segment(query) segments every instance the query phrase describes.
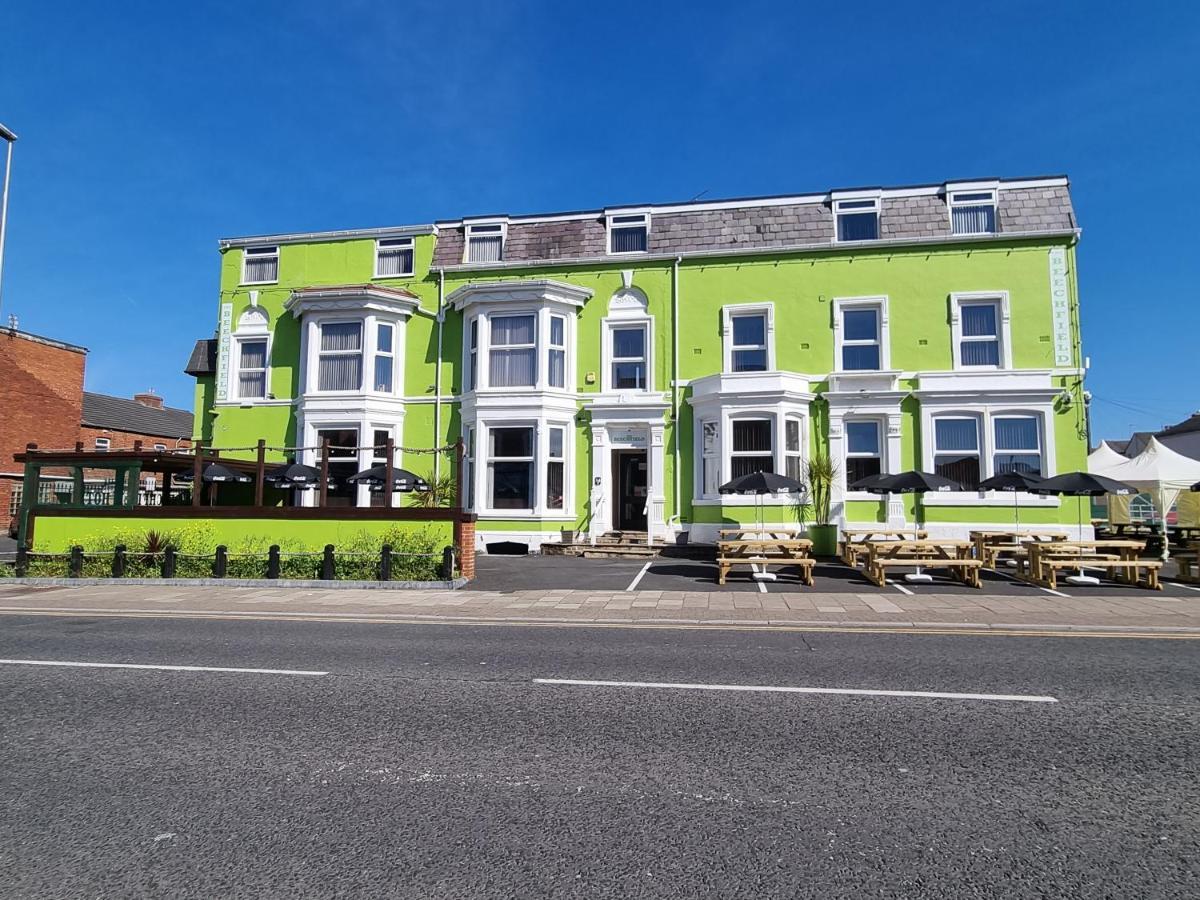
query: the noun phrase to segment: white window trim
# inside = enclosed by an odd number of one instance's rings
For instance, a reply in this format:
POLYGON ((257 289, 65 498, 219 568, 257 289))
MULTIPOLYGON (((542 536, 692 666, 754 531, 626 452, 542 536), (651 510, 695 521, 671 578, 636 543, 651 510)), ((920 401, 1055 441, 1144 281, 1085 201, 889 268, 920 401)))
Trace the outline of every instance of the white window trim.
POLYGON ((111 449, 111 439, 106 437, 96 437, 94 440, 94 449, 97 451, 107 451, 111 449))
MULTIPOLYGON (((962 406, 950 406, 922 409, 921 418, 922 463, 926 471, 932 472, 935 447, 934 420, 942 418, 973 418, 978 424, 980 463, 980 481, 986 480, 994 474, 994 437, 993 418, 1032 417, 1038 421, 1041 444, 1043 477, 1051 477, 1057 474, 1055 436, 1054 432, 1055 412, 1051 404, 1023 406, 1014 404, 973 404, 962 406)), ((939 492, 924 494, 923 503, 928 506, 1013 506, 1015 500, 1023 507, 1059 507, 1059 497, 1017 493, 1015 498, 1011 492, 969 490, 958 492, 939 492)))
POLYGON ((1008 291, 982 291, 980 292, 955 292, 950 295, 950 314, 952 333, 952 368, 957 371, 989 371, 1008 370, 1013 368, 1012 351, 1010 300, 1008 291), (961 361, 962 325, 961 307, 965 304, 978 304, 987 302, 995 303, 997 307, 997 336, 1000 342, 999 353, 1000 366, 989 366, 963 365, 961 361))
MULTIPOLYGON (((548 340, 548 316, 544 323, 539 310, 535 309, 496 311, 487 315, 487 327, 486 352, 484 356, 487 388, 499 391, 523 391, 536 390, 548 380, 548 375, 546 361, 541 358, 542 350, 549 347, 543 343, 543 336, 548 340), (520 318, 531 317, 534 321, 534 331, 532 343, 496 345, 500 351, 532 350, 534 364, 533 383, 529 385, 520 385, 512 386, 504 385, 492 387, 490 380, 490 358, 493 348, 491 341, 491 326, 494 318, 520 318)), ((478 383, 479 377, 478 371, 476 377, 478 383)), ((481 334, 479 342, 483 343, 481 334)))
POLYGON ((272 342, 270 333, 265 332, 251 332, 243 334, 235 334, 233 341, 233 364, 230 368, 231 376, 231 383, 229 387, 229 396, 243 405, 270 399, 271 395, 270 375, 272 342), (243 371, 260 371, 256 369, 243 370, 241 364, 242 344, 262 342, 266 345, 264 363, 262 370, 264 388, 262 396, 242 396, 241 391, 240 377, 243 371))
POLYGON ((853 499, 861 494, 878 500, 880 495, 873 495, 869 492, 848 490, 849 478, 848 461, 852 458, 878 458, 880 463, 880 474, 890 474, 888 462, 888 424, 884 417, 868 415, 847 415, 842 418, 842 428, 844 436, 842 459, 842 469, 849 499, 853 499), (876 454, 856 453, 851 451, 849 445, 849 425, 871 422, 877 428, 878 448, 876 454))
MULTIPOLYGON (((345 397, 397 398, 403 395, 405 370, 405 340, 407 332, 404 317, 376 313, 372 309, 360 312, 332 312, 323 314, 309 313, 304 316, 301 383, 304 396, 311 399, 345 397), (319 391, 320 328, 323 324, 350 323, 358 324, 362 330, 362 379, 359 389, 346 391, 319 391), (374 391, 374 360, 377 349, 377 327, 380 323, 393 326, 393 391, 389 393, 374 391)), ((354 427, 363 427, 360 423, 354 427)))
POLYGON ((796 480, 805 483, 805 461, 808 455, 806 451, 805 438, 805 420, 798 415, 785 415, 783 419, 783 426, 780 444, 782 448, 782 468, 779 474, 791 477, 788 472, 788 463, 793 458, 798 459, 798 463, 796 480), (794 450, 789 449, 787 445, 787 435, 788 425, 792 422, 796 422, 798 426, 798 447, 794 450))
POLYGON ((480 384, 479 354, 482 328, 480 320, 484 316, 476 315, 467 319, 465 328, 463 345, 464 351, 462 389, 464 393, 472 392, 479 388, 480 384), (474 329, 475 346, 472 346, 472 329, 474 329))
POLYGON ((834 371, 838 373, 858 373, 891 371, 890 337, 890 319, 888 311, 888 295, 833 298, 833 323, 835 350, 834 371), (843 348, 845 344, 845 332, 843 322, 843 313, 846 309, 872 308, 878 310, 878 336, 880 351, 880 369, 843 369, 843 348))
MULTIPOLYGON (((479 419, 465 426, 466 430, 475 429, 475 457, 470 465, 475 512, 482 517, 493 519, 519 519, 532 516, 541 519, 574 520, 575 499, 574 494, 575 434, 573 423, 567 419, 534 417, 502 418, 489 417, 479 419), (492 507, 491 431, 495 428, 530 428, 533 432, 533 472, 531 486, 533 507, 525 509, 492 507), (563 508, 549 508, 546 495, 547 484, 546 466, 549 461, 550 428, 560 428, 563 432, 563 456, 552 460, 563 462, 563 508)), ((505 461, 519 459, 514 457, 504 457, 505 461)))
POLYGON ((852 192, 834 198, 832 202, 833 224, 833 243, 855 244, 869 243, 882 239, 881 202, 881 196, 879 192, 852 192), (876 222, 876 237, 872 239, 842 240, 839 236, 839 219, 842 214, 851 215, 861 215, 874 211, 876 222), (869 201, 874 206, 866 206, 869 201))
POLYGON ((732 365, 733 355, 733 317, 751 314, 761 314, 766 316, 765 334, 767 357, 766 372, 774 372, 776 368, 774 302, 769 302, 727 305, 722 308, 723 325, 722 329, 723 341, 723 374, 763 374, 761 373, 735 373, 732 365))
POLYGON ((779 419, 775 413, 764 414, 740 413, 729 417, 727 450, 724 454, 728 462, 728 481, 735 477, 732 472, 733 459, 740 457, 749 458, 761 458, 769 455, 772 460, 772 471, 778 475, 783 454, 779 451, 782 440, 779 419), (767 421, 771 430, 770 442, 771 446, 768 451, 736 451, 734 447, 734 434, 735 424, 745 422, 762 422, 767 421))
POLYGON ((374 269, 373 279, 381 279, 409 278, 413 276, 415 269, 415 240, 411 237, 402 237, 398 238, 380 238, 375 241, 374 269), (410 249, 410 263, 408 271, 395 274, 381 274, 380 269, 380 249, 410 249), (384 248, 385 243, 388 247, 384 248))
MULTIPOLYGON (((241 263, 241 285, 262 285, 278 283, 280 270, 280 254, 278 245, 256 245, 243 248, 241 263), (251 251, 264 251, 272 250, 276 265, 276 277, 270 280, 256 281, 248 281, 246 275, 247 261, 251 255, 251 251)), ((266 258, 269 254, 259 253, 254 255, 258 259, 266 258)))
POLYGON ((545 483, 542 487, 542 496, 537 498, 544 507, 547 514, 564 514, 573 507, 568 505, 569 499, 569 470, 568 461, 569 451, 568 447, 571 437, 571 429, 568 423, 549 421, 544 429, 544 445, 545 451, 540 463, 543 469, 545 483), (563 469, 563 492, 562 503, 560 507, 550 507, 548 493, 549 486, 548 467, 551 462, 561 462, 563 469), (562 431, 562 442, 561 455, 556 457, 550 454, 550 440, 551 432, 554 428, 562 431))
POLYGON ((602 354, 601 391, 607 393, 630 394, 652 393, 655 387, 654 370, 654 321, 652 316, 625 315, 604 317, 601 321, 602 354), (646 373, 646 385, 644 389, 616 389, 613 383, 613 331, 624 328, 643 328, 645 335, 644 353, 646 373))
POLYGON ((506 219, 493 219, 489 220, 478 220, 464 223, 464 233, 463 264, 485 266, 491 264, 487 262, 471 262, 470 257, 471 238, 476 229, 488 229, 479 236, 494 236, 497 232, 491 229, 497 228, 501 239, 500 261, 504 261, 506 257, 508 223, 506 219))
MULTIPOLYGON (((711 422, 717 424, 717 444, 716 457, 719 461, 717 487, 732 480, 733 422, 744 420, 770 420, 772 429, 772 445, 773 471, 786 474, 786 462, 789 454, 786 447, 786 421, 793 418, 799 422, 801 472, 809 459, 810 447, 810 418, 808 405, 789 402, 779 404, 746 406, 727 406, 697 415, 693 421, 693 505, 704 506, 736 505, 747 502, 749 498, 705 493, 704 472, 703 422, 711 422)), ((765 506, 795 505, 798 495, 785 493, 762 497, 765 506)), ((766 455, 742 453, 737 455, 766 455)))
POLYGON ((968 188, 959 187, 946 190, 947 200, 946 204, 950 234, 954 236, 970 236, 992 234, 998 233, 1000 225, 998 202, 998 190, 994 187, 982 187, 968 188), (983 206, 991 206, 993 210, 993 230, 989 232, 964 232, 960 233, 954 231, 953 211, 957 208, 969 208, 983 206), (965 195, 975 195, 977 194, 988 194, 991 198, 987 200, 961 200, 956 198, 965 195))
POLYGON ((371 317, 339 316, 317 319, 316 338, 312 351, 311 383, 309 392, 322 396, 359 395, 370 392, 365 386, 368 376, 368 361, 373 359, 373 353, 368 353, 369 329, 367 323, 371 317), (321 351, 321 330, 323 326, 334 324, 354 324, 360 327, 360 346, 356 353, 361 356, 360 371, 360 384, 356 389, 344 390, 324 390, 319 387, 320 360, 323 355, 351 356, 351 351, 321 351))
POLYGON ((606 254, 612 256, 634 256, 643 255, 649 252, 649 243, 652 225, 652 216, 648 210, 625 210, 617 212, 611 212, 606 215, 606 254), (613 250, 613 244, 614 228, 618 230, 640 227, 638 222, 627 222, 615 223, 613 220, 640 217, 641 221, 640 226, 645 228, 646 244, 646 250, 618 251, 613 250))
POLYGON ((997 412, 990 414, 989 426, 990 430, 989 439, 991 444, 989 466, 992 474, 996 474, 995 467, 995 458, 996 454, 1021 455, 1036 455, 1040 457, 1039 469, 1043 469, 1047 463, 1044 450, 1045 438, 1044 434, 1045 423, 1042 417, 1030 412, 1011 412, 1005 413, 997 412), (996 445, 995 428, 997 421, 1007 419, 1033 419, 1037 433, 1037 448, 1032 452, 1027 449, 1011 449, 1001 450, 996 445))
POLYGON ((546 386, 548 390, 561 391, 565 390, 569 379, 566 369, 569 357, 567 342, 568 330, 567 315, 550 311, 546 318, 545 365, 545 374, 546 386), (551 353, 555 351, 561 351, 563 355, 563 382, 560 386, 550 384, 551 374, 551 353), (557 344, 553 343, 553 322, 556 318, 562 320, 562 336, 561 343, 557 344))

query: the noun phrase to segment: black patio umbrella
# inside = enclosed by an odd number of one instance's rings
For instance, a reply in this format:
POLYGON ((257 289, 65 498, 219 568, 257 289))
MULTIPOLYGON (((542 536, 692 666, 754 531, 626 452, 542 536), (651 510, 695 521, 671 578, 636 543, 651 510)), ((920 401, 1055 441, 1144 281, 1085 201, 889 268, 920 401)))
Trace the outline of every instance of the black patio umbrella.
POLYGON ((981 482, 979 486, 981 490, 1009 492, 1013 494, 1014 512, 1014 528, 1019 532, 1019 505, 1017 493, 1022 492, 1031 492, 1033 488, 1042 481, 1041 477, 1015 471, 1010 471, 995 475, 981 482))
MULTIPOLYGON (((1131 486, 1113 479, 1086 472, 1078 471, 1063 474, 1044 479, 1032 488, 1031 492, 1040 495, 1056 495, 1082 497, 1100 496, 1110 494, 1121 496, 1137 495, 1139 491, 1131 486)), ((1080 547, 1080 563, 1078 575, 1070 578, 1075 583, 1098 583, 1098 580, 1084 575, 1083 566, 1083 551, 1080 547)), ((1081 505, 1078 510, 1078 521, 1079 539, 1082 540, 1083 530, 1083 513, 1081 505)))
MULTIPOLYGON (((394 468, 392 474, 392 491, 409 492, 417 490, 424 491, 429 489, 429 485, 424 479, 405 469, 399 468, 394 468)), ((364 483, 369 485, 372 490, 383 491, 386 483, 386 466, 380 465, 359 472, 347 479, 348 483, 359 484, 364 483)))
MULTIPOLYGON (((315 467, 297 463, 289 463, 277 467, 267 472, 264 477, 265 482, 275 487, 282 488, 311 488, 319 484, 321 474, 319 469, 315 467)), ((333 484, 333 479, 329 479, 329 483, 333 484)))
POLYGON ((1190 491, 1193 492, 1200 492, 1200 481, 1191 486, 1190 491))
POLYGON ((209 463, 202 472, 202 482, 207 483, 251 483, 254 479, 250 475, 233 470, 218 463, 209 463))
MULTIPOLYGON (((927 473, 916 469, 892 475, 875 475, 859 480, 849 487, 855 490, 862 490, 878 494, 903 493, 923 494, 929 492, 962 491, 962 487, 958 482, 935 473, 927 473)), ((923 519, 923 504, 917 502, 914 526, 914 540, 918 536, 923 519)), ((930 581, 929 576, 923 574, 919 566, 914 575, 905 576, 908 581, 930 581)))
MULTIPOLYGON (((790 493, 802 492, 805 488, 800 482, 787 476, 762 471, 750 473, 735 478, 718 488, 720 494, 742 494, 755 495, 758 499, 756 503, 758 533, 763 534, 763 509, 761 497, 767 494, 790 493)), ((760 580, 776 580, 773 573, 755 571, 753 578, 760 580)))

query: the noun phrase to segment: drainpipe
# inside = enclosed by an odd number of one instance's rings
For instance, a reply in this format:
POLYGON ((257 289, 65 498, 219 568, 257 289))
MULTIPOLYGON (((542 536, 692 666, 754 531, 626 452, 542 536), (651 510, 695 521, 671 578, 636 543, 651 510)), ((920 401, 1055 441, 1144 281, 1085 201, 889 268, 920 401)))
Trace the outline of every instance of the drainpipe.
MULTIPOLYGON (((437 329, 437 341, 435 379, 435 442, 441 442, 441 388, 443 347, 444 297, 444 268, 438 268, 438 296, 436 317, 437 329)), ((434 476, 435 482, 440 477, 441 465, 441 453, 434 453, 434 476)))
POLYGON ((668 520, 668 524, 680 522, 682 505, 681 486, 679 420, 679 282, 679 268, 682 260, 682 256, 676 256, 672 264, 672 388, 673 446, 673 483, 676 511, 668 520))

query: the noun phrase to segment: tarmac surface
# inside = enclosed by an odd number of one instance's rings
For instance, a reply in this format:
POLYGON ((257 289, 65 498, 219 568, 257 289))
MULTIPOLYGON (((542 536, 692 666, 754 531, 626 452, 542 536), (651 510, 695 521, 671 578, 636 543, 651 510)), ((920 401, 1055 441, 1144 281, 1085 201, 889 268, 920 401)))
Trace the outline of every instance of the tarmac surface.
POLYGON ((0 869, 7 897, 293 897, 297 896, 682 898, 1039 897, 1182 898, 1200 895, 1199 641, 415 625, 9 616, 0 632, 0 869), (741 691, 738 686, 970 694, 962 697, 741 691), (13 664, 28 661, 226 667, 226 671, 13 664), (536 678, 625 684, 543 683, 536 678))

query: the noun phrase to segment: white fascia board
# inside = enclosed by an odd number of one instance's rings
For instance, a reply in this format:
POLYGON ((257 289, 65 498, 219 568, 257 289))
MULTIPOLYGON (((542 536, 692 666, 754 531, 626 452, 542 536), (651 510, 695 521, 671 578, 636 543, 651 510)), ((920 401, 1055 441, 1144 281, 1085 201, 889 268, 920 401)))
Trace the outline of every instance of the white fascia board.
POLYGON ((471 283, 456 289, 445 298, 446 304, 458 310, 474 304, 494 302, 509 303, 517 302, 540 303, 552 302, 580 307, 595 294, 592 290, 553 279, 531 279, 516 281, 496 281, 471 283))
POLYGON ((219 240, 219 249, 241 248, 249 246, 290 244, 299 243, 319 243, 371 238, 377 239, 384 238, 420 236, 437 233, 437 226, 433 224, 413 225, 332 231, 275 234, 229 238, 219 240))
POLYGON ((956 182, 947 182, 944 190, 948 193, 994 191, 999 190, 1001 186, 1001 182, 997 179, 989 180, 966 181, 956 182))
MULTIPOLYGON (((880 187, 844 190, 835 190, 828 193, 831 201, 845 200, 878 199, 884 195, 884 189, 880 187)), ((888 196, 907 196, 912 194, 913 189, 898 190, 894 192, 889 192, 888 196)))
POLYGON ((407 317, 419 310, 419 299, 399 296, 394 293, 367 286, 367 287, 333 288, 326 290, 306 290, 302 292, 293 292, 284 305, 284 309, 290 311, 297 318, 308 312, 373 310, 391 312, 407 317))

